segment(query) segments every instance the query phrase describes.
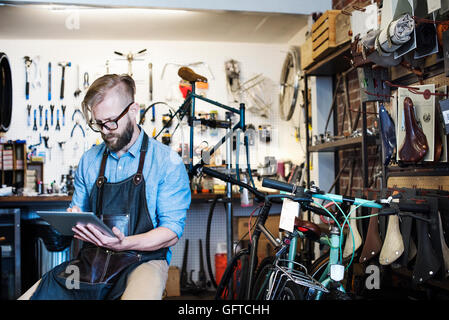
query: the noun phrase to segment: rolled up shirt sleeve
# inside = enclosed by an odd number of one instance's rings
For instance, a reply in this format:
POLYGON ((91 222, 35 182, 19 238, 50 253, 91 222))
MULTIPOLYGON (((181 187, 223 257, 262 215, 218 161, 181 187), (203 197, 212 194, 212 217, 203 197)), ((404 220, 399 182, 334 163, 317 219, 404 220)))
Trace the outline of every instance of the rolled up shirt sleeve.
POLYGON ((184 230, 187 211, 189 208, 191 201, 191 195, 189 179, 186 170, 185 166, 178 154, 177 155, 173 150, 170 155, 170 159, 167 163, 165 175, 161 180, 159 184, 156 206, 158 221, 158 227, 165 227, 173 231, 180 239, 184 230))
POLYGON ((74 186, 75 188, 70 207, 77 206, 82 210, 80 211, 86 212, 91 210, 89 203, 89 192, 87 184, 85 180, 85 170, 86 154, 84 154, 80 160, 78 167, 75 173, 74 182, 74 186))

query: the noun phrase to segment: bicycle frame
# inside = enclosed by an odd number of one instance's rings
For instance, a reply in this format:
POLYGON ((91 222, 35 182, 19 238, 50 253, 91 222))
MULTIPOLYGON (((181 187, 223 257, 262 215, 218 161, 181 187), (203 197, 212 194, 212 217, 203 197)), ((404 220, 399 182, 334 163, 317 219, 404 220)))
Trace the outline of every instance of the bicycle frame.
MULTIPOLYGON (((239 122, 232 127, 229 120, 227 123, 217 122, 219 127, 223 128, 230 129, 220 141, 207 152, 209 157, 229 139, 231 139, 232 135, 239 130, 246 132, 245 115, 245 106, 242 102, 239 109, 234 108, 204 97, 195 93, 195 83, 191 83, 192 90, 187 96, 180 109, 185 109, 190 104, 189 124, 190 128, 190 139, 189 162, 189 171, 193 171, 193 156, 194 134, 194 128, 193 124, 202 120, 195 117, 195 100, 198 99, 223 109, 231 113, 239 115, 239 122)), ((244 135, 244 144, 246 151, 247 168, 250 181, 252 186, 255 186, 251 170, 249 156, 249 143, 248 136, 244 135)), ((237 159, 236 168, 236 172, 237 180, 240 181, 239 164, 238 165, 239 159, 237 159)))

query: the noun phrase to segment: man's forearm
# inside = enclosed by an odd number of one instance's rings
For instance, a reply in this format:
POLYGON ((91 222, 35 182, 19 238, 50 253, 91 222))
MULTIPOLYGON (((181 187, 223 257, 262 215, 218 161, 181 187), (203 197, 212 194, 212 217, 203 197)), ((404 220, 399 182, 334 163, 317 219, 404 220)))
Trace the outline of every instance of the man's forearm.
POLYGON ((123 245, 123 250, 153 251, 163 248, 172 246, 177 243, 178 239, 177 235, 171 230, 167 228, 163 227, 158 227, 146 233, 129 236, 124 239, 122 243, 123 245))

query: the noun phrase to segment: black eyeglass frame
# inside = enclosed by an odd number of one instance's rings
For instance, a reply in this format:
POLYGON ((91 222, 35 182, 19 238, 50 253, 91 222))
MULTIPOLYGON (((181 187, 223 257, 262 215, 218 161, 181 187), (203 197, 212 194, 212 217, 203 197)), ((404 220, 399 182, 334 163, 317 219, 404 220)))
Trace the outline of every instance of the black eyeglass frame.
POLYGON ((104 126, 107 130, 112 131, 116 130, 118 127, 118 121, 124 116, 125 116, 129 109, 134 103, 134 101, 133 101, 126 107, 118 117, 112 120, 109 120, 103 123, 95 122, 92 119, 89 124, 90 128, 95 132, 102 132, 104 126), (109 127, 107 124, 109 123, 115 123, 115 128, 113 127, 109 127))

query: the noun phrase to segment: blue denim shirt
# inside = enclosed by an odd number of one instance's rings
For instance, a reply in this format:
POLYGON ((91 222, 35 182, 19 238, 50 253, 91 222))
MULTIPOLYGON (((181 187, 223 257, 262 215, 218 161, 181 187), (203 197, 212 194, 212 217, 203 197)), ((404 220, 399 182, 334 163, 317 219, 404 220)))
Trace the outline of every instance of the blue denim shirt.
MULTIPOLYGON (((163 226, 171 230, 180 238, 184 232, 186 214, 191 202, 191 194, 189 180, 184 163, 178 154, 169 147, 150 137, 143 172, 146 185, 146 199, 149 212, 154 228, 163 226)), ((101 160, 105 147, 104 143, 94 146, 83 154, 75 174, 75 190, 70 207, 77 205, 83 212, 92 211, 89 202, 89 196, 99 174, 101 160)), ((113 183, 122 181, 136 173, 138 168, 141 144, 145 133, 140 126, 141 131, 139 137, 129 150, 119 158, 114 152, 109 152, 105 172, 107 181, 113 183)), ((172 252, 169 248, 167 255, 167 262, 170 263, 172 252)))

